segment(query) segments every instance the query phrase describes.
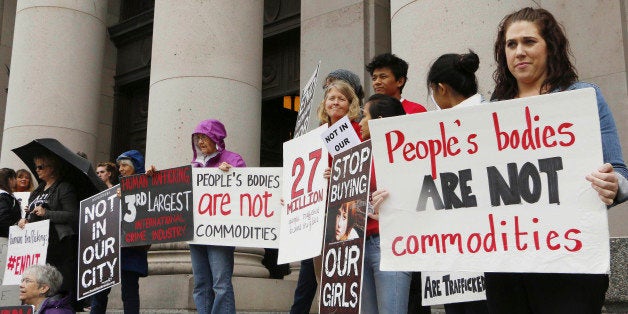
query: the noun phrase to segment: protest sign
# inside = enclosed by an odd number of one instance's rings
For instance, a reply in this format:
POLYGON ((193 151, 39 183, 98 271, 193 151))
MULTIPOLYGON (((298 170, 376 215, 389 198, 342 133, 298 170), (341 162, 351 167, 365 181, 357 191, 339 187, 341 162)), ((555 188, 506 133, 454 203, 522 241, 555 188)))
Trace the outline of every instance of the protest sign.
POLYGON ((216 168, 193 168, 192 174, 194 202, 194 239, 190 244, 202 244, 270 248, 277 248, 279 241, 279 232, 281 201, 281 182, 282 168, 234 168, 226 172, 216 168))
POLYGON ((34 313, 34 306, 30 305, 17 305, 15 306, 0 306, 0 314, 30 314, 34 313))
POLYGON ((370 141, 366 141, 335 156, 332 162, 326 221, 326 232, 323 256, 322 278, 320 288, 321 301, 320 306, 320 313, 360 313, 360 303, 366 221, 368 204, 371 160, 371 152, 370 141))
POLYGON ((421 305, 425 306, 472 301, 486 300, 486 289, 484 273, 468 272, 429 272, 421 271, 422 297, 421 305))
POLYGON ((11 226, 9 229, 9 235, 6 262, 4 269, 4 274, 3 285, 19 285, 24 270, 30 266, 36 264, 44 265, 46 261, 49 238, 49 219, 37 222, 27 223, 23 229, 17 226, 11 226))
POLYGON ((84 200, 80 202, 79 231, 78 282, 77 283, 78 299, 82 299, 112 286, 120 282, 120 199, 117 195, 118 184, 111 188, 84 200))
POLYGON ((22 219, 26 217, 26 210, 28 206, 28 202, 31 192, 14 192, 13 194, 16 199, 20 202, 21 215, 22 219))
POLYGON ((140 246, 149 244, 177 242, 191 240, 193 236, 193 224, 191 166, 185 166, 161 170, 150 176, 143 174, 123 177, 119 180, 122 193, 121 242, 122 247, 140 246))
POLYGON ((281 212, 280 240, 278 258, 278 264, 298 261, 320 255, 322 245, 324 229, 325 206, 327 191, 327 181, 323 176, 325 170, 328 166, 328 151, 321 143, 320 135, 327 129, 327 125, 323 125, 306 134, 283 144, 283 183, 282 196, 284 203, 281 212))
POLYGON ((345 116, 329 127, 321 136, 330 154, 334 156, 360 143, 361 141, 346 114, 345 116))
MULTIPOLYGON (((6 267, 2 266, 4 267, 0 267, 0 306, 18 305, 22 303, 19 299, 19 285, 5 285, 2 280, 4 279, 4 274, 6 267)), ((0 238, 0 259, 3 263, 7 261, 8 238, 0 238)))
POLYGON ((449 110, 370 121, 375 165, 378 172, 378 188, 386 188, 391 194, 380 210, 381 268, 386 270, 588 273, 606 273, 609 268, 608 224, 605 207, 584 177, 602 164, 602 148, 595 93, 592 88, 518 99, 453 110, 449 110))
POLYGON ((300 100, 300 106, 295 127, 293 138, 296 138, 308 132, 309 118, 311 114, 311 102, 318 83, 317 80, 320 66, 321 62, 319 61, 315 69, 307 83, 305 85, 301 93, 300 100))

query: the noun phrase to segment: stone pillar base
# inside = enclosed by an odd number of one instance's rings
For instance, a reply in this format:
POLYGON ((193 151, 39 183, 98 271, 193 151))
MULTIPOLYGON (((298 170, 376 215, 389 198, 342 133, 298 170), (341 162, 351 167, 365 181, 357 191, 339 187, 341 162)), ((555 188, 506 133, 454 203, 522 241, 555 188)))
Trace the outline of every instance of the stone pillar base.
MULTIPOLYGON (((292 303, 294 290, 296 285, 295 281, 271 279, 239 277, 233 277, 233 283, 235 292, 236 308, 238 312, 289 312, 292 303)), ((153 309, 165 310, 172 309, 174 313, 179 310, 195 310, 192 294, 193 288, 193 275, 153 275, 140 279, 141 311, 153 309)), ((115 285, 109 297, 109 310, 114 311, 123 309, 120 295, 120 285, 115 285)))

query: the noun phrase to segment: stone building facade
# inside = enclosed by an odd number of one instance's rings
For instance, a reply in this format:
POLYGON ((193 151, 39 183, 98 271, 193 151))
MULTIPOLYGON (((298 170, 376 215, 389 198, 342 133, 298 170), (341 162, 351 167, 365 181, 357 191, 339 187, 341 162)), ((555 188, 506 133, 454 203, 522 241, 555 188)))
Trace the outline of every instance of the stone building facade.
MULTIPOLYGON (((138 148, 146 153, 147 163, 166 168, 190 163, 190 131, 199 120, 211 117, 222 120, 229 131, 228 148, 241 154, 250 166, 276 166, 281 164, 281 143, 289 138, 296 113, 284 104, 284 96, 292 103, 320 59, 322 76, 336 68, 345 68, 359 74, 369 96, 372 92, 364 66, 374 55, 390 51, 410 62, 409 78, 403 97, 428 105, 425 78, 430 63, 443 53, 473 50, 480 56, 479 82, 482 94, 488 99, 493 88, 492 73, 495 68, 492 51, 497 25, 503 16, 523 6, 542 6, 552 12, 565 27, 572 46, 574 62, 582 80, 599 84, 611 108, 617 123, 625 154, 628 149, 628 2, 620 0, 465 1, 461 0, 227 0, 156 0, 0 0, 0 109, 1 141, 0 164, 5 167, 24 167, 10 150, 35 138, 55 137, 74 150, 86 152, 92 162, 108 160, 128 149, 138 148)), ((193 308, 191 293, 191 268, 185 244, 154 245, 149 256, 151 276, 141 281, 143 304, 152 308, 193 308)), ((292 275, 283 280, 268 279, 269 272, 261 263, 263 250, 242 248, 237 251, 235 284, 238 310, 286 310, 290 305, 296 277, 292 275)), ((623 205, 608 212, 614 262, 609 302, 625 302, 628 296, 625 280, 626 246, 628 206, 623 205)), ((119 298, 112 296, 112 306, 119 306, 119 298)), ((319 93, 314 100, 315 105, 322 98, 319 93)))

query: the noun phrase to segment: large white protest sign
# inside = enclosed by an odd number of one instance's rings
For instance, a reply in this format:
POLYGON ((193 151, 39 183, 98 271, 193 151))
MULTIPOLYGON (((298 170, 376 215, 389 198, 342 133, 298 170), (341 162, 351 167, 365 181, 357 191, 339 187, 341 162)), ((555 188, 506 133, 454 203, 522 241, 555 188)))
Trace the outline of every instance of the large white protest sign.
POLYGON ((347 150, 361 143, 361 141, 351 123, 351 122, 346 114, 345 116, 329 127, 321 136, 322 139, 331 155, 334 156, 347 150))
MULTIPOLYGON (((20 305, 22 303, 19 299, 19 285, 5 285, 2 281, 4 278, 4 274, 6 267, 2 264, 4 266, 0 268, 0 306, 20 305)), ((0 237, 0 260, 4 263, 7 259, 6 260, 8 245, 8 238, 0 237)))
POLYGON ((4 269, 4 274, 3 285, 19 285, 22 275, 25 269, 32 265, 37 264, 43 265, 46 263, 47 251, 49 240, 49 220, 44 220, 39 222, 27 223, 23 229, 17 226, 11 226, 9 230, 9 236, 6 263, 4 269))
POLYGON ((602 164, 602 148, 595 93, 592 88, 487 104, 479 106, 370 121, 378 188, 388 189, 390 196, 380 209, 381 267, 386 270, 590 273, 606 273, 609 268, 609 246, 606 208, 584 177, 602 164))
POLYGON ((283 183, 282 196, 284 203, 281 214, 280 244, 278 258, 278 264, 297 261, 317 256, 321 253, 324 228, 325 206, 327 194, 327 180, 323 177, 324 171, 329 166, 328 153, 321 140, 320 136, 327 129, 327 125, 323 125, 304 135, 284 143, 283 148, 283 183))
POLYGON ((191 244, 204 244, 251 247, 278 248, 281 202, 282 168, 254 168, 231 168, 227 173, 217 168, 193 168, 192 174, 194 221, 194 238, 191 244))
POLYGON ((470 272, 429 272, 423 271, 421 274, 422 299, 421 304, 425 306, 463 302, 486 300, 486 289, 484 273, 470 272))

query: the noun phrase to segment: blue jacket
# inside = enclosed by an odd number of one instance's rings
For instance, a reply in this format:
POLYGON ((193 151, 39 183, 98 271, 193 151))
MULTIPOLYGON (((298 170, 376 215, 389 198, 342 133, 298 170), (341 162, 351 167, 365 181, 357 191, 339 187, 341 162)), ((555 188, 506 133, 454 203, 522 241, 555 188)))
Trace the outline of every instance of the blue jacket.
MULTIPOLYGON (((600 127, 603 155, 603 162, 611 164, 616 172, 625 178, 628 178, 628 170, 623 159, 622 150, 615 122, 610 109, 603 96, 599 87, 594 84, 582 82, 576 82, 567 88, 566 91, 581 89, 591 87, 595 89, 596 95, 600 127)), ((626 201, 628 197, 620 184, 620 189, 613 205, 626 201)), ((557 93, 558 90, 552 91, 557 93)))
MULTIPOLYGON (((138 273, 142 276, 148 276, 147 252, 150 246, 139 246, 137 247, 127 247, 121 248, 121 269, 124 271, 132 271, 138 273)), ((145 172, 144 159, 143 155, 138 150, 130 150, 121 154, 115 161, 119 161, 122 159, 129 159, 133 164, 136 174, 141 174, 145 172)))

